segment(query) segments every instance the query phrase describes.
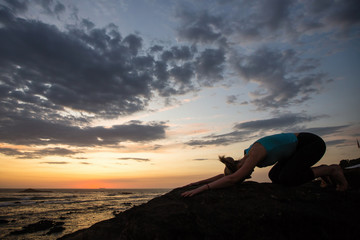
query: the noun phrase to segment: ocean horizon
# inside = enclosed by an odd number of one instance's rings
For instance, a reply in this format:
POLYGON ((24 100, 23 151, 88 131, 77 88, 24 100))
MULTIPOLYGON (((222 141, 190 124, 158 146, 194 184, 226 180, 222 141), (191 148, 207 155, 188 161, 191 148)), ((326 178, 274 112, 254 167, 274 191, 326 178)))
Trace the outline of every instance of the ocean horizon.
POLYGON ((85 228, 87 228, 96 223, 113 217, 117 214, 135 206, 145 203, 154 198, 163 195, 172 189, 158 188, 122 188, 118 189, 98 188, 93 189, 85 188, 30 188, 34 190, 26 191, 28 188, 0 188, 0 239, 6 239, 10 240, 17 239, 51 239, 56 239, 66 234, 85 228), (39 226, 47 229, 38 230, 39 226), (52 227, 46 228, 46 224, 52 227))

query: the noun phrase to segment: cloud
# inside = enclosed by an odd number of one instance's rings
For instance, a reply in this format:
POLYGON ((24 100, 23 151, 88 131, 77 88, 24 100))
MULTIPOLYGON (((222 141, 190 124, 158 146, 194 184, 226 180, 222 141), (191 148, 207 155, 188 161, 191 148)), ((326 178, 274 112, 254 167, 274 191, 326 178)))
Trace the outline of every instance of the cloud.
POLYGON ((326 145, 329 146, 335 146, 340 145, 344 146, 345 145, 346 147, 347 143, 346 145, 347 141, 344 139, 338 139, 336 140, 326 141, 326 145))
POLYGON ((248 131, 234 131, 229 133, 217 135, 214 134, 206 136, 201 139, 193 140, 188 141, 186 144, 187 145, 195 147, 216 146, 225 146, 233 144, 238 142, 250 140, 252 136, 252 132, 248 131))
POLYGON ((231 96, 227 96, 227 101, 226 99, 227 104, 232 104, 236 103, 237 99, 237 96, 233 95, 229 95, 231 96))
POLYGON ((332 46, 338 44, 339 37, 350 39, 358 37, 358 29, 360 25, 360 17, 357 13, 360 9, 359 1, 354 0, 348 1, 319 1, 279 0, 258 0, 256 1, 217 1, 209 3, 211 7, 199 7, 200 5, 188 3, 184 4, 179 4, 176 10, 176 16, 179 21, 178 36, 182 41, 203 46, 216 46, 223 51, 224 55, 219 54, 212 59, 220 59, 216 67, 209 67, 205 72, 200 68, 195 69, 199 77, 221 79, 227 70, 234 70, 240 79, 257 84, 258 88, 249 93, 253 104, 260 110, 272 110, 300 104, 309 100, 315 95, 320 93, 328 83, 333 80, 321 71, 321 63, 319 59, 305 57, 304 51, 294 50, 304 45, 321 49, 325 46, 332 46), (278 46, 280 41, 283 47, 276 49, 272 46, 278 46), (221 60, 226 65, 226 69, 222 68, 221 60), (318 38, 324 35, 329 36, 325 38, 318 38), (246 48, 249 43, 252 47, 246 48), (207 71, 212 69, 216 72, 207 71))
POLYGON ((201 81, 203 85, 208 86, 212 86, 214 82, 219 81, 219 79, 223 79, 223 75, 225 60, 225 53, 224 49, 218 48, 220 49, 205 49, 197 59, 195 63, 198 77, 201 81))
POLYGON ((249 121, 235 124, 233 128, 235 130, 228 133, 222 134, 213 134, 200 138, 202 139, 190 140, 184 144, 195 147, 216 146, 225 146, 244 141, 254 140, 257 138, 263 137, 275 131, 279 132, 311 132, 319 135, 320 136, 325 136, 339 132, 350 126, 348 125, 335 126, 315 128, 307 128, 303 125, 319 119, 325 116, 309 116, 300 113, 294 114, 285 114, 278 117, 249 121))
POLYGON ((319 93, 326 83, 330 81, 325 74, 317 72, 312 70, 317 68, 318 62, 314 59, 310 58, 306 59, 302 59, 296 51, 292 49, 280 51, 273 49, 263 47, 248 55, 242 54, 233 54, 231 60, 232 65, 239 75, 248 82, 256 83, 258 86, 257 90, 250 93, 253 103, 261 110, 272 108, 288 107, 289 105, 301 103, 311 98, 314 93, 319 93))
POLYGON ((222 35, 221 30, 224 26, 224 21, 222 16, 215 16, 211 14, 204 10, 200 11, 200 12, 192 10, 192 7, 180 5, 176 12, 176 17, 181 20, 181 24, 178 30, 178 34, 180 38, 185 39, 191 42, 202 43, 211 43, 216 41, 220 39, 222 35))
POLYGON ((4 0, 3 4, 4 4, 12 10, 13 12, 18 13, 22 13, 27 11, 28 9, 28 4, 29 4, 28 0, 20 1, 22 0, 4 0))
POLYGON ((48 156, 57 156, 66 157, 74 155, 79 153, 83 153, 80 151, 75 151, 63 148, 55 147, 57 148, 45 148, 40 150, 26 151, 22 151, 10 148, 0 148, 0 153, 9 156, 14 156, 20 159, 37 159, 42 158, 48 156))
POLYGON ((147 63, 139 60, 138 52, 141 47, 141 38, 132 34, 121 39, 116 31, 112 28, 86 30, 73 27, 69 27, 69 32, 62 32, 55 27, 41 22, 15 18, 0 29, 0 62, 3 69, 1 76, 5 81, 2 87, 12 89, 3 96, 15 103, 19 98, 26 103, 35 103, 40 108, 62 108, 66 107, 76 110, 97 114, 101 114, 105 117, 111 117, 134 112, 144 109, 151 94, 150 83, 151 77, 146 70, 153 60, 150 58, 146 59, 147 63))
POLYGON ((192 159, 195 161, 204 161, 209 160, 211 159, 202 158, 198 158, 196 159, 192 159))
MULTIPOLYGON (((102 28, 98 28, 89 20, 83 19, 76 25, 67 25, 64 30, 37 20, 18 18, 8 7, 2 7, 0 35, 0 65, 3 70, 0 74, 2 81, 0 85, 1 99, 4 105, 3 111, 8 115, 12 114, 33 115, 35 111, 44 118, 61 118, 68 109, 85 114, 87 119, 91 116, 105 118, 114 118, 120 115, 128 115, 145 109, 156 92, 165 97, 180 95, 199 90, 199 86, 211 86, 222 79, 224 59, 224 50, 208 48, 201 52, 187 46, 173 46, 168 49, 158 45, 151 46, 149 51, 144 48, 142 36, 131 34, 123 37, 115 24, 110 24, 102 28)), ((40 4, 50 3, 45 1, 40 4)))
MULTIPOLYGON (((283 36, 311 35, 313 31, 336 32, 358 26, 359 18, 356 11, 359 7, 358 1, 318 1, 314 2, 273 0, 265 1, 227 1, 208 9, 190 8, 182 6, 175 11, 179 21, 178 36, 185 42, 178 46, 167 46, 160 44, 148 46, 139 34, 122 35, 114 23, 99 28, 90 19, 82 19, 78 16, 76 7, 56 1, 5 0, 0 5, 0 98, 0 141, 5 143, 38 145, 61 144, 79 146, 113 146, 125 141, 142 142, 166 138, 166 125, 162 122, 141 123, 131 122, 109 128, 88 126, 96 118, 115 118, 145 110, 154 97, 159 96, 167 100, 176 96, 198 91, 226 80, 227 74, 235 69, 238 78, 257 84, 258 89, 250 93, 252 101, 260 110, 274 109, 304 102, 320 91, 329 79, 319 71, 320 62, 316 59, 302 58, 301 53, 290 48, 286 50, 276 50, 266 47, 247 52, 234 48, 250 37, 256 43, 265 43, 270 39, 288 39, 283 36), (42 13, 59 18, 69 10, 74 12, 75 23, 57 27, 35 19, 23 18, 34 4, 42 9, 42 13)), ((200 140, 208 144, 228 144, 232 141, 231 134, 235 137, 242 131, 235 131, 227 136, 214 136, 200 140)), ((202 144, 193 139, 192 145, 202 144)), ((39 153, 41 156, 52 152, 39 153)), ((236 101, 232 97, 228 102, 236 101)))
POLYGON ((304 114, 285 114, 280 116, 273 118, 257 120, 242 122, 244 123, 239 123, 234 126, 234 129, 243 130, 251 130, 255 131, 264 130, 271 130, 282 129, 292 127, 298 124, 300 124, 313 121, 320 118, 321 117, 315 117, 307 116, 304 114))
POLYGON ((358 13, 360 9, 360 5, 359 1, 353 0, 347 1, 316 1, 307 4, 312 13, 322 16, 321 20, 322 20, 325 26, 326 23, 331 24, 335 24, 344 29, 348 28, 352 26, 360 24, 360 18, 358 13))
MULTIPOLYGON (((222 80, 224 54, 222 50, 209 48, 199 52, 195 47, 181 46, 174 46, 167 48, 157 45, 150 47, 151 51, 144 50, 143 39, 134 33, 123 37, 114 23, 98 29, 90 20, 83 19, 76 25, 67 25, 64 30, 40 21, 16 17, 16 12, 5 6, 1 6, 0 51, 0 94, 0 141, 12 144, 37 145, 62 144, 77 146, 89 146, 116 145, 121 142, 128 141, 138 142, 149 141, 165 138, 166 125, 162 122, 152 123, 131 122, 109 128, 88 126, 94 118, 113 118, 134 113, 146 109, 148 103, 157 93, 161 96, 167 98, 198 90, 202 86, 209 86, 222 80)), ((8 4, 24 12, 29 3, 25 1, 8 4)), ((54 13, 56 7, 47 1, 39 1, 43 8, 54 13)), ((41 156, 52 153, 38 152, 41 156)))
POLYGON ((3 4, 16 13, 23 13, 27 11, 32 7, 37 5, 38 6, 42 9, 42 13, 49 15, 58 17, 66 11, 66 9, 65 5, 64 5, 58 1, 54 2, 53 0, 35 0, 31 1, 27 0, 3 0, 3 4))
POLYGON ((0 148, 0 153, 8 156, 21 155, 22 155, 24 154, 20 151, 15 149, 9 148, 0 148))
POLYGON ((85 162, 80 162, 80 164, 87 165, 91 165, 93 163, 85 162))
POLYGON ((43 164, 60 165, 70 164, 68 163, 70 162, 57 161, 53 161, 55 162, 40 162, 43 164))
POLYGON ((7 121, 3 119, 0 126, 0 141, 12 144, 23 145, 38 145, 61 144, 77 146, 92 146, 117 145, 118 143, 127 141, 138 142, 151 141, 165 138, 165 129, 168 127, 162 122, 158 123, 152 122, 145 124, 139 121, 131 121, 122 125, 115 125, 109 128, 101 127, 83 127, 73 126, 65 124, 36 119, 12 119, 7 121))
POLYGON ((239 1, 224 1, 212 2, 212 8, 206 9, 198 8, 196 4, 190 5, 181 5, 177 8, 175 16, 180 20, 180 26, 178 30, 178 34, 179 38, 194 43, 214 43, 226 46, 229 44, 237 44, 246 42, 253 43, 256 41, 260 42, 264 39, 270 40, 293 41, 298 41, 302 36, 316 34, 316 32, 324 32, 336 35, 336 33, 347 31, 351 31, 351 27, 359 25, 360 21, 359 13, 360 7, 359 2, 355 0, 345 1, 311 1, 289 0, 263 0, 251 1, 241 0, 239 1))
POLYGON ((129 157, 125 157, 123 158, 116 158, 119 160, 123 160, 127 161, 128 160, 132 160, 140 162, 147 162, 151 160, 147 158, 135 158, 129 157))
POLYGON ((302 130, 305 132, 311 132, 319 135, 320 136, 325 136, 334 134, 340 132, 342 130, 347 128, 351 126, 352 125, 342 125, 338 126, 333 126, 325 127, 307 128, 302 130))

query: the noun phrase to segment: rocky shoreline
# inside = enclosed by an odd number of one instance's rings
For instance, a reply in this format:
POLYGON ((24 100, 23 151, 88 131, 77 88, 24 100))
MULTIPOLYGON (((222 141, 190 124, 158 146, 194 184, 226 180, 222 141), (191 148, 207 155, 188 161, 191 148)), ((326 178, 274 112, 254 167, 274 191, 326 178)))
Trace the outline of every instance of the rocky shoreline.
POLYGON ((333 187, 321 188, 319 181, 313 182, 297 187, 286 187, 274 184, 248 181, 225 189, 210 190, 190 198, 182 198, 179 194, 196 186, 186 187, 176 189, 143 205, 137 206, 119 214, 114 218, 100 222, 86 229, 62 237, 63 240, 94 239, 252 239, 285 239, 358 239, 359 235, 358 228, 358 219, 360 215, 360 191, 357 187, 344 192, 337 192, 333 187))

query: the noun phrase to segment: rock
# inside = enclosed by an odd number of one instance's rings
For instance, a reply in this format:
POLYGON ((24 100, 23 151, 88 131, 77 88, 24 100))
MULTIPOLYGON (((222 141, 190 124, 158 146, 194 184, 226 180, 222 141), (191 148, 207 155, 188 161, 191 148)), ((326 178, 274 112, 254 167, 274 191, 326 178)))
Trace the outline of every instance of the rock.
POLYGON ((50 230, 50 231, 46 233, 46 235, 50 235, 52 234, 61 232, 65 230, 66 229, 62 226, 56 226, 51 229, 50 230))
POLYGON ((13 235, 18 235, 23 234, 32 233, 45 230, 52 228, 55 224, 55 222, 50 220, 42 220, 38 222, 33 224, 30 224, 22 228, 22 230, 14 231, 9 234, 13 235))
POLYGON ((183 192, 196 187, 194 186, 175 189, 167 194, 156 198, 143 205, 133 207, 119 214, 114 218, 97 223, 89 228, 65 236, 61 238, 67 240, 90 239, 132 239, 137 240, 156 239, 160 240, 177 239, 246 239, 257 240, 262 239, 266 240, 309 239, 359 239, 358 225, 360 194, 360 189, 351 189, 345 192, 337 192, 332 188, 319 188, 319 182, 313 182, 297 187, 288 187, 267 183, 259 183, 248 181, 228 188, 210 190, 189 198, 184 198, 179 195, 183 192))
POLYGON ((62 222, 57 222, 50 220, 42 220, 33 224, 30 224, 24 227, 20 230, 11 232, 10 235, 18 235, 32 233, 46 230, 50 229, 47 235, 62 231, 66 228, 61 227, 66 223, 62 222))
POLYGON ((55 226, 57 227, 52 227, 54 228, 50 229, 50 231, 46 233, 46 235, 50 235, 52 234, 61 232, 65 230, 66 229, 62 226, 55 226))
POLYGON ((61 232, 65 230, 66 229, 62 226, 66 223, 62 222, 56 222, 54 226, 54 227, 51 228, 50 231, 46 233, 46 235, 50 235, 52 234, 61 232))
POLYGON ((0 219, 0 224, 5 224, 9 223, 9 221, 5 219, 0 219))

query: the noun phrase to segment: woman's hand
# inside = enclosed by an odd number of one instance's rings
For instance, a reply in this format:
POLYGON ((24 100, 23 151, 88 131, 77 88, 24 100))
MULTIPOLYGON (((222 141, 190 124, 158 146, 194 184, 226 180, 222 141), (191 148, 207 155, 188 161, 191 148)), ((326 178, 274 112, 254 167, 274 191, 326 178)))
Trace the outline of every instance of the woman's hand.
POLYGON ((195 189, 188 191, 185 192, 181 194, 181 196, 186 197, 191 197, 201 192, 202 192, 207 189, 207 186, 205 185, 200 187, 199 187, 195 189))

